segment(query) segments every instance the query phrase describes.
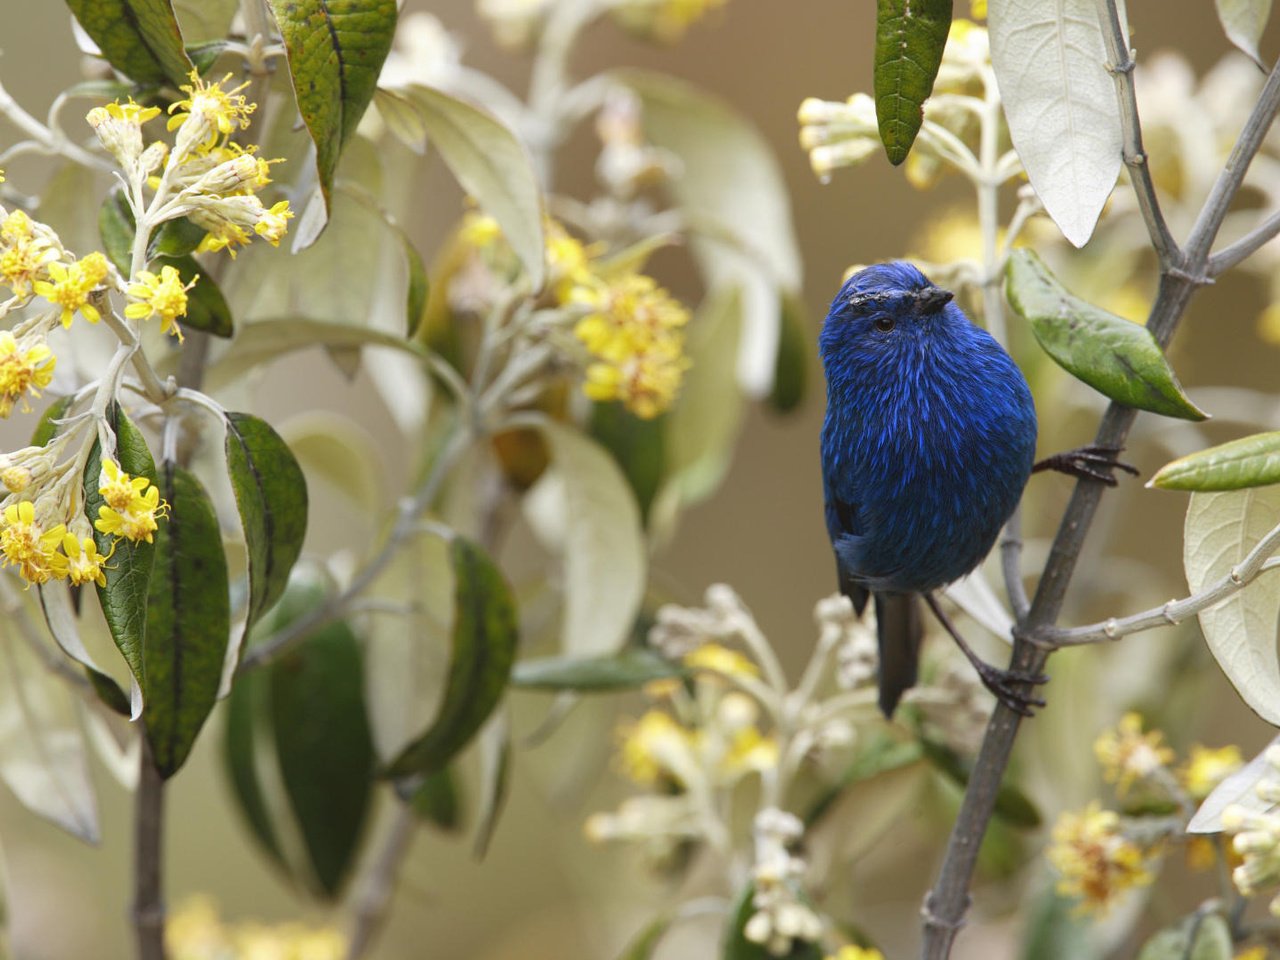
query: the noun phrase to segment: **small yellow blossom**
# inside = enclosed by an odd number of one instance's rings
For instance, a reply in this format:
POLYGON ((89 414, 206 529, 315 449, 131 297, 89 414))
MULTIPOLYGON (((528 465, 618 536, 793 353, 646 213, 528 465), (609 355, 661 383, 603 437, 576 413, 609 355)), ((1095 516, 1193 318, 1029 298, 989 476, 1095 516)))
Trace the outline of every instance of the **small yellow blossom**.
POLYGON ((1165 744, 1161 731, 1141 732, 1142 718, 1137 712, 1129 712, 1124 715, 1115 729, 1104 731, 1094 743, 1095 756, 1102 768, 1105 780, 1117 783, 1117 792, 1123 795, 1135 781, 1147 778, 1173 761, 1175 755, 1165 744))
POLYGON ((128 287, 128 295, 133 301, 126 306, 125 316, 131 319, 146 319, 159 316, 162 333, 172 331, 181 343, 183 336, 176 319, 186 315, 188 300, 187 292, 196 283, 197 276, 184 285, 176 268, 170 265, 164 265, 159 275, 145 270, 138 271, 138 281, 128 287))
POLYGON ((626 29, 642 37, 666 43, 672 43, 681 39, 690 26, 713 10, 724 6, 727 0, 631 0, 612 5, 612 12, 616 20, 626 29))
POLYGON ((624 772, 635 782, 642 785, 654 785, 664 775, 673 776, 679 783, 685 783, 687 774, 693 764, 692 739, 689 733, 668 714, 660 710, 649 710, 637 722, 621 727, 622 743, 620 761, 624 772))
POLYGON ((254 226, 254 231, 269 242, 273 246, 277 246, 287 231, 287 220, 294 217, 287 200, 282 200, 263 212, 254 226))
POLYGON ((759 670, 756 664, 742 653, 715 643, 707 643, 696 648, 685 655, 683 661, 686 666, 695 671, 704 671, 734 677, 755 677, 759 675, 759 670))
POLYGON ((1268 952, 1266 947, 1261 945, 1256 945, 1234 955, 1234 960, 1267 960, 1268 956, 1268 952))
POLYGON ((28 468, 18 465, 13 465, 0 470, 0 481, 10 493, 21 493, 30 485, 32 478, 31 472, 28 468))
POLYGON ((31 219, 22 210, 15 210, 6 215, 0 222, 0 279, 19 297, 30 295, 34 283, 47 275, 47 266, 60 255, 48 239, 36 235, 31 219))
POLYGON ((99 480, 99 492, 105 501, 99 508, 99 518, 93 524, 98 531, 133 541, 145 540, 149 543, 153 542, 153 534, 157 528, 157 518, 164 518, 168 505, 160 501, 158 489, 145 477, 132 477, 121 469, 115 461, 107 460, 103 462, 99 480))
POLYGON ((885 960, 884 956, 878 949, 861 947, 854 945, 842 946, 836 954, 828 955, 825 960, 885 960))
POLYGON ((208 149, 217 146, 221 139, 249 126, 250 116, 257 107, 239 92, 248 86, 247 82, 226 91, 221 86, 231 80, 233 74, 227 73, 221 81, 206 83, 194 69, 190 75, 191 83, 179 88, 189 96, 169 106, 168 130, 182 128, 177 141, 184 151, 208 149))
POLYGON ((1178 772, 1184 786, 1194 800, 1202 801, 1228 776, 1240 768, 1244 761, 1239 748, 1233 745, 1216 749, 1195 745, 1186 764, 1178 772))
POLYGON ((236 195, 206 199, 204 203, 193 208, 188 215, 191 220, 209 232, 197 247, 197 252, 214 252, 225 249, 235 257, 235 247, 247 245, 252 238, 251 233, 255 233, 276 246, 287 231, 287 221, 294 216, 287 201, 281 201, 267 209, 256 195, 236 195))
POLYGON ((0 335, 0 417, 7 418, 18 401, 22 400, 24 413, 29 408, 25 401, 28 396, 39 397, 40 391, 48 386, 53 376, 56 358, 42 339, 28 345, 17 341, 9 331, 2 331, 0 335))
POLYGON ((546 242, 548 273, 548 286, 562 304, 570 301, 576 288, 591 284, 593 277, 590 268, 591 251, 578 239, 570 234, 561 224, 549 219, 546 224, 546 242))
POLYGON ((310 927, 297 922, 268 924, 252 921, 231 923, 220 920, 215 903, 206 896, 191 897, 169 916, 165 929, 166 952, 174 960, 341 960, 349 947, 345 936, 332 927, 310 927))
POLYGON ((103 587, 107 586, 104 566, 109 557, 103 557, 98 551, 94 539, 88 536, 78 537, 75 533, 67 532, 63 536, 62 547, 68 562, 68 576, 71 584, 77 586, 91 582, 103 587))
POLYGON ((1063 813, 1053 829, 1053 842, 1046 852, 1048 860, 1061 875, 1056 887, 1060 894, 1080 899, 1079 912, 1106 911, 1120 894, 1128 889, 1150 884, 1154 876, 1146 869, 1141 849, 1121 834, 1119 817, 1114 811, 1103 810, 1095 800, 1084 811, 1063 813))
POLYGON ((30 501, 23 501, 4 508, 4 527, 0 534, 0 550, 4 551, 0 564, 18 566, 21 576, 30 583, 43 584, 54 578, 68 576, 67 558, 57 552, 66 531, 65 524, 59 524, 47 530, 36 520, 34 504, 30 501))
MULTIPOLYGON (((247 246, 251 239, 247 230, 239 225, 229 221, 221 221, 211 228, 209 233, 201 241, 195 250, 200 253, 215 252, 226 249, 234 260, 236 254, 236 246, 247 246)), ((199 222, 198 218, 194 216, 190 218, 195 222, 199 222)), ((201 222, 200 226, 208 226, 201 222)))
POLYGON ((100 313, 88 300, 90 292, 104 281, 109 271, 106 259, 102 253, 95 251, 76 262, 69 264, 56 261, 48 264, 47 271, 51 281, 36 281, 33 285, 34 292, 62 308, 61 321, 64 327, 70 327, 77 310, 89 321, 95 323, 100 320, 100 313))
POLYGON ((476 249, 487 249, 496 243, 503 235, 500 227, 493 217, 469 211, 464 217, 458 231, 458 239, 463 245, 476 249))

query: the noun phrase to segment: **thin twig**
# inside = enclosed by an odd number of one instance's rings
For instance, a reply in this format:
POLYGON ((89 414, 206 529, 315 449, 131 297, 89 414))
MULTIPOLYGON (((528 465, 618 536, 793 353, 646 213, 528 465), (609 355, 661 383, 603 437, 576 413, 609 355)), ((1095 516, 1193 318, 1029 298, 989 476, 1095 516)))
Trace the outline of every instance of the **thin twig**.
POLYGON ((1109 61, 1107 67, 1113 78, 1120 109, 1124 161, 1129 171, 1136 199, 1154 248, 1162 264, 1175 262, 1181 254, 1162 213, 1143 144, 1133 75, 1135 66, 1132 52, 1127 43, 1116 0, 1098 0, 1098 14, 1102 25, 1109 61))
POLYGON ((1265 244, 1280 234, 1280 210, 1273 213, 1246 235, 1209 258, 1208 274, 1215 277, 1245 260, 1265 244))
POLYGON ((397 802, 395 814, 386 839, 372 868, 366 876, 355 910, 353 930, 346 954, 346 960, 359 960, 369 948, 384 924, 397 877, 411 846, 411 841, 416 828, 416 817, 409 803, 397 802))

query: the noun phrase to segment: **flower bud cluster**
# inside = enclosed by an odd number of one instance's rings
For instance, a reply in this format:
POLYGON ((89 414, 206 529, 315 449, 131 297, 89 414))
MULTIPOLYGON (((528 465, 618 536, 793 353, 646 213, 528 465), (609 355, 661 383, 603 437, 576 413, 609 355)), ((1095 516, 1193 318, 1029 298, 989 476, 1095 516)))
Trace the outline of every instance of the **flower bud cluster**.
MULTIPOLYGON (((1223 811, 1222 822, 1225 832, 1232 834, 1232 848, 1243 860, 1232 872, 1232 882, 1243 896, 1252 897, 1262 890, 1280 885, 1280 809, 1280 777, 1268 776, 1259 781, 1255 788, 1257 796, 1267 807, 1264 813, 1233 803, 1223 811)), ((1267 748, 1265 756, 1273 774, 1280 775, 1280 745, 1267 748)), ((1275 916, 1280 916, 1280 893, 1270 901, 1269 910, 1275 916)))
POLYGON ((743 932, 746 939, 762 946, 773 956, 789 956, 797 941, 814 943, 823 935, 824 925, 822 919, 800 896, 801 883, 807 868, 805 861, 790 850, 803 834, 803 824, 795 815, 776 808, 766 808, 757 813, 753 826, 755 853, 752 871, 753 891, 752 904, 754 911, 745 924, 743 932))

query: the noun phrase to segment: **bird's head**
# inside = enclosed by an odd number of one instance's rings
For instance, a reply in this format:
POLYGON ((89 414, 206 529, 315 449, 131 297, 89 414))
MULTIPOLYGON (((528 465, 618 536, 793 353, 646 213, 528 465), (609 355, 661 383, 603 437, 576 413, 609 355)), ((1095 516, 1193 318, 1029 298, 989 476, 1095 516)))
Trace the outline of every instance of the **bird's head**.
POLYGON ((929 324, 931 320, 957 310, 954 306, 947 310, 954 294, 931 283, 914 265, 901 261, 868 266, 850 276, 832 302, 823 330, 823 339, 832 338, 845 343, 871 337, 869 345, 879 342, 888 343, 929 324))

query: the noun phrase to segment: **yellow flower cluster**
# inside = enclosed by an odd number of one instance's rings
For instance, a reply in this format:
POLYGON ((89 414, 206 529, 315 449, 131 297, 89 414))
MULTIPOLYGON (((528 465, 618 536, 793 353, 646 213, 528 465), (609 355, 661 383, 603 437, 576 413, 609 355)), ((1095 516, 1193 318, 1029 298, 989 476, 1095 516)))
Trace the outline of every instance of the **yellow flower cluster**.
POLYGON ((191 897, 170 915, 165 930, 166 949, 172 960, 341 960, 347 952, 347 940, 338 930, 327 926, 313 927, 297 922, 266 924, 255 922, 226 923, 219 917, 217 907, 209 897, 191 897))
POLYGON ((1135 782, 1147 779, 1167 768, 1174 758, 1174 752, 1164 744, 1164 737, 1160 730, 1142 733, 1142 718, 1137 712, 1129 712, 1124 715, 1115 729, 1104 731, 1094 742, 1095 756, 1102 769, 1105 781, 1116 784, 1117 793, 1123 796, 1135 782))
POLYGON ((629 0, 612 6, 611 11, 615 19, 625 28, 644 37, 667 43, 675 42, 682 38, 689 27, 712 11, 724 6, 727 0, 629 0))
POLYGON ((885 960, 884 955, 878 949, 861 947, 854 945, 842 946, 836 954, 827 956, 826 960, 885 960))
POLYGON ((1056 887, 1060 894, 1079 899, 1079 912, 1106 912, 1126 890, 1151 884, 1153 876, 1147 868, 1143 850, 1123 835, 1118 813, 1103 809, 1096 800, 1083 811, 1063 813, 1052 831, 1053 842, 1047 851, 1047 858, 1061 875, 1056 887))
MULTIPOLYGON (((92 582, 105 587, 105 565, 115 548, 105 556, 100 553, 86 517, 69 515, 68 501, 59 482, 68 474, 53 467, 56 455, 42 448, 28 448, 3 458, 7 464, 0 474, 10 493, 0 526, 0 565, 17 567, 20 576, 30 584, 42 584, 62 578, 77 586, 92 582), (33 479, 44 481, 38 495, 17 501, 12 498, 28 489, 33 479)), ((145 477, 133 478, 111 460, 104 461, 100 478, 100 494, 105 498, 93 527, 118 539, 152 542, 158 519, 163 517, 168 506, 159 500, 159 491, 145 477)))
POLYGON ((0 417, 7 418, 17 403, 21 402, 24 413, 30 409, 26 401, 28 397, 38 398, 41 391, 49 385, 53 375, 56 359, 42 335, 24 336, 22 340, 16 339, 10 331, 2 331, 0 335, 0 417))
POLYGON ((1243 766, 1244 760, 1238 747, 1231 745, 1221 748, 1209 748, 1199 745, 1193 745, 1188 761, 1178 771, 1181 782, 1192 799, 1201 803, 1224 780, 1243 766))
POLYGON ((158 275, 146 270, 138 271, 138 281, 129 285, 127 292, 132 301, 125 309, 125 316, 131 319, 160 318, 162 334, 172 331, 180 342, 184 339, 176 320, 186 314, 188 300, 187 292, 194 284, 197 278, 184 285, 177 270, 173 266, 164 265, 158 275))

